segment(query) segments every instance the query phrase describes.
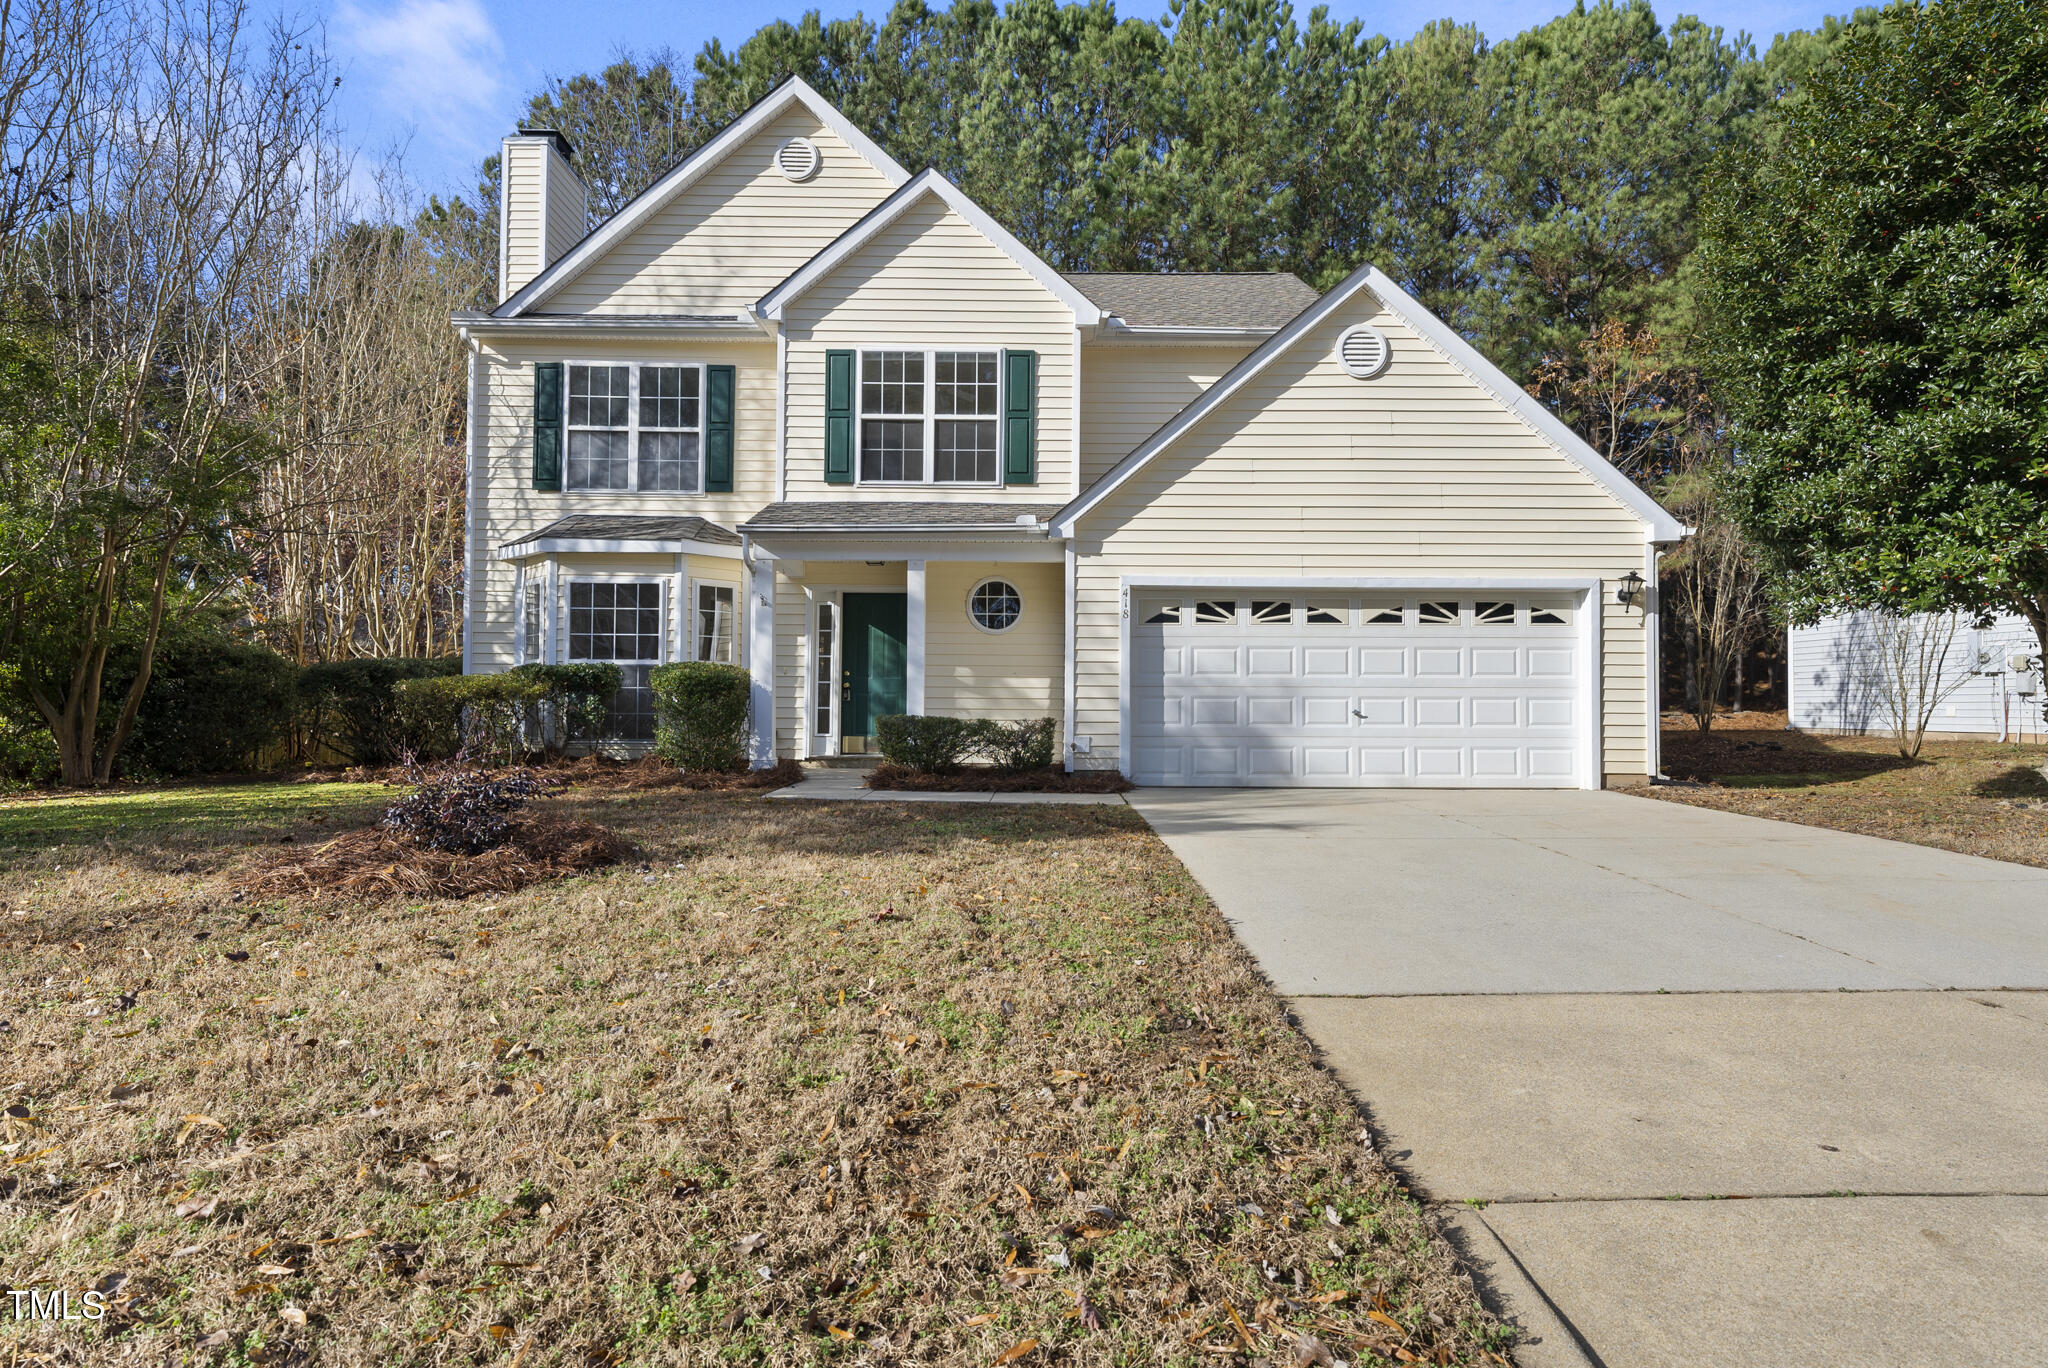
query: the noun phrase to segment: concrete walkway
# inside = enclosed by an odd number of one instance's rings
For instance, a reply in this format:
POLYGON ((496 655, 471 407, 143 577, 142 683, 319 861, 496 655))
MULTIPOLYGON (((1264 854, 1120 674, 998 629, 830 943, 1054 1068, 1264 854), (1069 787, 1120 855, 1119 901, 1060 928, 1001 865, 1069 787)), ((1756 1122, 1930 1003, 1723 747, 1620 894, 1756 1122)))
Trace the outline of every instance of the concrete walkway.
POLYGON ((1517 1355, 1523 1366, 2036 1364, 2048 1356, 2048 992, 2048 871, 1610 793, 1234 793, 1140 790, 1131 799, 1214 896, 1338 1074, 1363 1101, 1385 1151, 1440 1208, 1489 1295, 1530 1333, 1517 1355))
POLYGON ((969 803, 1035 805, 1126 805, 1123 794, 940 792, 890 790, 880 791, 865 788, 866 769, 851 767, 807 766, 805 778, 796 784, 769 793, 770 798, 812 800, 969 803))

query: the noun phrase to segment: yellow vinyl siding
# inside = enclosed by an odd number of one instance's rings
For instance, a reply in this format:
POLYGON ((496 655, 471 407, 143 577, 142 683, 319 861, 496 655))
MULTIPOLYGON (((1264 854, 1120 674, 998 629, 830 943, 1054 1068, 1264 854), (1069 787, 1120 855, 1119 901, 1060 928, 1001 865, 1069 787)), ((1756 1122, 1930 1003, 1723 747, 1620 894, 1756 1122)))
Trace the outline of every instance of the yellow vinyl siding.
MULTIPOLYGON (((487 344, 477 366, 486 399, 480 465, 475 475, 472 543, 468 548, 471 669, 481 673, 509 668, 513 659, 514 567, 498 559, 497 547, 572 513, 646 516, 693 514, 732 529, 774 498, 775 348, 768 340, 638 341, 567 338, 487 344), (735 365, 734 492, 708 495, 545 492, 532 489, 532 363, 572 359, 735 365)), ((729 573, 737 581, 739 563, 733 559, 729 573)))
POLYGON ((791 499, 834 498, 1005 500, 1040 504, 1064 502, 1071 495, 1074 325, 1072 311, 936 196, 928 195, 786 308, 784 331, 787 341, 788 495, 791 499), (1038 352, 1037 483, 1026 486, 917 486, 851 487, 824 483, 824 355, 829 349, 877 347, 1026 348, 1038 352))
POLYGON ((772 121, 668 201, 645 222, 536 306, 547 312, 597 314, 735 313, 743 311, 883 200, 893 189, 887 179, 804 108, 794 107, 772 121), (800 184, 788 181, 773 164, 778 148, 793 136, 809 137, 819 148, 822 163, 816 175, 800 184))
POLYGON ((541 235, 541 204, 546 148, 536 139, 509 139, 503 147, 502 268, 499 295, 501 302, 540 272, 545 245, 541 235))
POLYGON ((1244 357, 1256 345, 1250 341, 1225 345, 1084 344, 1082 355, 1081 416, 1081 488, 1085 490, 1244 357))
POLYGON ((925 711, 937 715, 1016 720, 1060 715, 1063 707, 1064 567, 1055 563, 1001 563, 927 562, 925 711), (1024 613, 1013 627, 998 634, 975 626, 967 609, 973 586, 990 577, 1005 579, 1021 591, 1024 613))
POLYGON ((1643 615, 1613 604, 1613 583, 1644 566, 1645 529, 1634 514, 1430 346, 1362 293, 1302 339, 1081 521, 1077 534, 1076 732, 1094 743, 1083 764, 1115 766, 1118 746, 1120 576, 1142 574, 1243 575, 1248 585, 1265 576, 1601 577, 1605 583, 1602 693, 1604 773, 1641 773, 1646 765, 1643 615), (1388 334, 1395 354, 1390 371, 1372 382, 1348 378, 1333 358, 1336 339, 1346 326, 1369 320, 1388 334))

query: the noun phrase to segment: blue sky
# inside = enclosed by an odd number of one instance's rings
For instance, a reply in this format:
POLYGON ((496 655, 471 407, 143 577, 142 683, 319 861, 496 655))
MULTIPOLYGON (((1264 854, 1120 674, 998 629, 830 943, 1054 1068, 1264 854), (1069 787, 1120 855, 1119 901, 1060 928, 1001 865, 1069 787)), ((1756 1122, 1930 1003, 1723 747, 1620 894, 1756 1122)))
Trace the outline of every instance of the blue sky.
MULTIPOLYGON (((765 23, 802 14, 805 4, 740 1, 582 5, 534 0, 313 0, 314 8, 294 10, 323 25, 344 73, 340 112, 348 136, 374 154, 402 146, 408 178, 422 191, 468 190, 476 166, 517 119, 528 95, 548 77, 596 69, 624 48, 645 53, 668 45, 688 58, 713 36, 733 47, 765 23)), ((1490 39, 1503 39, 1570 8, 1569 0, 1385 0, 1332 0, 1333 15, 1363 19, 1368 29, 1399 39, 1439 16, 1477 23, 1490 39)), ((1747 30, 1763 48, 1777 32, 1816 26, 1824 14, 1847 12, 1854 2, 1826 4, 1805 0, 1707 0, 1688 9, 1658 7, 1661 17, 1690 11, 1730 31, 1747 30)), ((888 0, 871 3, 818 4, 827 17, 886 12, 888 0)), ((1118 11, 1127 15, 1163 13, 1164 5, 1124 0, 1118 11)))

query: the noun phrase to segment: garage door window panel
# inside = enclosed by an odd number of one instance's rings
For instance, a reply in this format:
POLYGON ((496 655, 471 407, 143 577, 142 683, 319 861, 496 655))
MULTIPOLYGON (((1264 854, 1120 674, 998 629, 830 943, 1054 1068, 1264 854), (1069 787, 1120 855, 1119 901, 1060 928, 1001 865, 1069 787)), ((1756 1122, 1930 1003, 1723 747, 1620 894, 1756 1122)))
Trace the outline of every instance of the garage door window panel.
POLYGON ((1194 621, 1199 625, 1234 624, 1237 620, 1237 601, 1211 600, 1196 602, 1194 621))
POLYGON ((1419 604, 1417 622, 1424 626, 1457 626, 1461 620, 1459 605, 1456 601, 1444 601, 1424 600, 1419 604))

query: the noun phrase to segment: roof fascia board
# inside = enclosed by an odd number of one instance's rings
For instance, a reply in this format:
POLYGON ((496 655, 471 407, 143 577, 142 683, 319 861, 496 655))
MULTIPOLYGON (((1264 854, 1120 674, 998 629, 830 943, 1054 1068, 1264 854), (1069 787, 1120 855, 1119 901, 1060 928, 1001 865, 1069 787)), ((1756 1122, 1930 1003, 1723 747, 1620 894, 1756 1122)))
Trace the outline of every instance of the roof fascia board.
POLYGON ((602 332, 736 333, 760 337, 764 330, 758 321, 744 316, 687 318, 683 317, 586 315, 567 316, 556 315, 503 318, 458 315, 452 321, 460 330, 478 335, 570 332, 579 333, 602 332))
POLYGON ((683 553, 732 559, 740 558, 740 546, 689 539, 617 539, 541 538, 504 543, 499 549, 499 559, 507 561, 517 561, 550 554, 670 554, 683 553))
POLYGON ((1508 377, 1381 272, 1369 264, 1358 268, 1178 413, 1092 487, 1051 520, 1054 536, 1073 537, 1076 523, 1206 415, 1226 401, 1292 345, 1362 289, 1369 290, 1381 304, 1574 464, 1645 524, 1649 541, 1679 541, 1685 529, 1666 511, 1508 377))
POLYGON ((927 169, 902 187, 769 292, 755 306, 756 316, 780 324, 787 305, 823 279, 903 214, 926 193, 934 194, 1073 312, 1077 325, 1091 327, 1100 323, 1103 316, 1099 307, 1005 229, 935 169, 927 169))
POLYGON ((571 280, 765 125, 799 102, 823 124, 878 170, 892 186, 900 187, 911 178, 908 172, 804 81, 792 76, 689 156, 493 311, 498 318, 518 316, 571 280))
POLYGON ((1493 396, 1647 525, 1649 539, 1659 543, 1680 541, 1688 530, 1547 408, 1521 388, 1462 337, 1376 268, 1370 268, 1369 286, 1384 308, 1398 317, 1456 367, 1493 396))

